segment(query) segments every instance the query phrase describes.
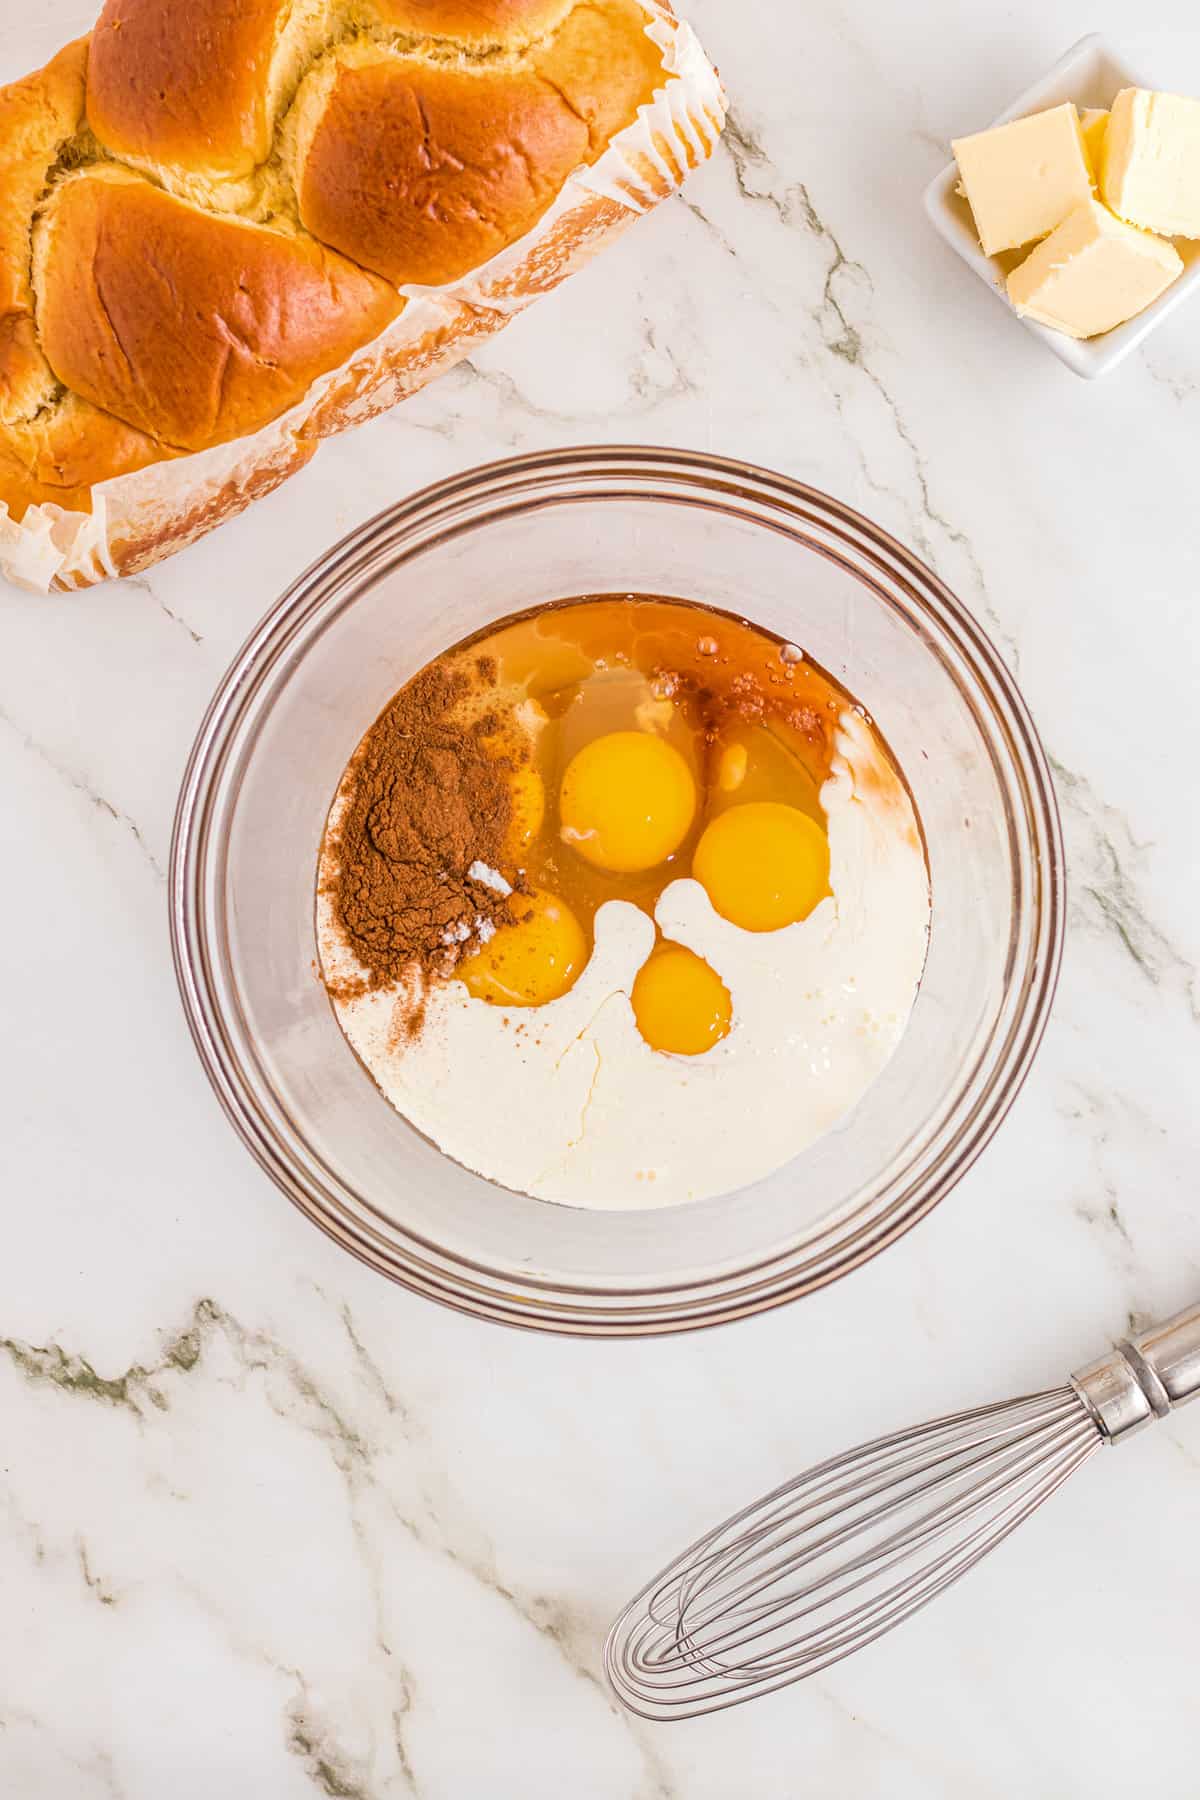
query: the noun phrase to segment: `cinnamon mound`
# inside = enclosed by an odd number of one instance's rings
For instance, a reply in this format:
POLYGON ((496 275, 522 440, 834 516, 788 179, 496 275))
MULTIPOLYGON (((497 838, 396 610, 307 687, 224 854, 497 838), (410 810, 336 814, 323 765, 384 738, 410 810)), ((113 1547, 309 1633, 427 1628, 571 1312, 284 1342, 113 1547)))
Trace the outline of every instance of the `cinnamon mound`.
POLYGON ((410 979, 415 971, 446 976, 459 958, 509 918, 506 896, 469 874, 476 863, 501 870, 513 812, 510 779, 516 759, 497 745, 499 721, 494 711, 463 721, 464 704, 495 682, 495 663, 480 657, 467 666, 438 662, 423 670, 393 698, 367 734, 346 771, 327 841, 322 892, 329 897, 334 918, 366 974, 366 989, 386 988, 410 979))

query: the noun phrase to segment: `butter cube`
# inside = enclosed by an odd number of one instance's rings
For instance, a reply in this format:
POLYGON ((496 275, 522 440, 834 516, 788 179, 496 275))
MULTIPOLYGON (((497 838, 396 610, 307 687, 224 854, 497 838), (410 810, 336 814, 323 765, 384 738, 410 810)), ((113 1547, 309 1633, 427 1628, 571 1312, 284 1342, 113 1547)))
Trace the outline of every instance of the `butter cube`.
POLYGON ((1122 90, 1114 100, 1106 136, 1100 187, 1105 204, 1129 222, 1168 235, 1200 238, 1200 100, 1132 88, 1122 90))
POLYGON ((1097 336, 1134 317, 1159 297, 1183 270, 1183 262, 1172 244, 1124 222, 1092 196, 1082 203, 1008 276, 1008 295, 1017 312, 1081 340, 1097 336))
POLYGON ((1073 103, 1065 104, 952 142, 952 148, 984 252, 989 255, 1022 246, 1051 232, 1091 191, 1091 180, 1078 113, 1073 103))
POLYGON ((1102 153, 1110 113, 1106 109, 1080 108, 1080 126, 1086 155, 1092 175, 1093 185, 1098 185, 1102 164, 1102 153))

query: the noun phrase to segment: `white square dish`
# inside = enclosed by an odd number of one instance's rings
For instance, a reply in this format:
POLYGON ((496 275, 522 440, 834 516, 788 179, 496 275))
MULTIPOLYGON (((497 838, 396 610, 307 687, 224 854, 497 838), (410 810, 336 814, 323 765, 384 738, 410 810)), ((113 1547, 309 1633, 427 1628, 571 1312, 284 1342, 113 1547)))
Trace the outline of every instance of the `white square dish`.
MULTIPOLYGON (((1099 33, 1082 38, 1041 78, 993 120, 976 124, 964 120, 962 132, 979 130, 1070 101, 1081 107, 1108 107, 1121 87, 1138 86, 1200 95, 1200 37, 1114 39, 1099 33)), ((1077 340, 1026 318, 1020 322, 1078 375, 1090 379, 1108 373, 1133 351, 1162 320, 1194 294, 1200 284, 1200 241, 1175 239, 1185 271, 1162 296, 1138 316, 1093 340, 1077 340)), ((930 183, 924 194, 925 209, 937 232, 982 278, 1015 318, 1004 287, 1006 274, 1023 253, 988 258, 981 250, 968 203, 957 191, 958 171, 952 163, 930 183)))

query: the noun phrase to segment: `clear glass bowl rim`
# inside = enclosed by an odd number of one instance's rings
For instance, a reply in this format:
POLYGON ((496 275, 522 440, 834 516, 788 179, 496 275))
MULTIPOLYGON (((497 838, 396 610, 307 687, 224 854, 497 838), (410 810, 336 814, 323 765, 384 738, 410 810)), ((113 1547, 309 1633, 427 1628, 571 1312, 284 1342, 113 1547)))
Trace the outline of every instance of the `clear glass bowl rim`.
POLYGON ((530 1329, 584 1336, 647 1336, 709 1327, 782 1305, 841 1278, 905 1234, 955 1187, 1001 1124, 1029 1072, 1049 1019, 1059 973, 1065 926, 1065 864, 1059 816, 1049 764, 1021 694, 994 646, 967 608, 921 560, 877 524, 820 490, 771 470, 704 452, 613 444, 552 449, 477 466, 430 485, 378 513, 324 553, 270 607, 232 660, 201 723, 184 775, 174 821, 169 874, 169 914, 174 965, 187 1022, 206 1074, 226 1115, 253 1157, 302 1213, 363 1262, 412 1291, 474 1316, 530 1329), (882 577, 869 585, 916 628, 928 623, 951 644, 967 673, 984 734, 1002 742, 1011 764, 1004 781, 1009 803, 1027 821, 1028 841, 1013 850, 1033 867, 1035 899, 1019 966, 1010 967, 1009 994, 1017 1003, 983 1088, 965 1094, 946 1123, 940 1152, 905 1190, 772 1256, 697 1282, 621 1293, 538 1282, 534 1291, 514 1296, 509 1278, 421 1241, 388 1244, 333 1205, 318 1170, 284 1142, 261 1107, 228 1033, 213 972, 214 944, 203 891, 211 859, 223 849, 212 833, 211 811, 238 728, 271 671, 321 612, 351 605, 366 581, 404 559, 517 506, 526 510, 551 502, 639 498, 692 505, 709 503, 792 535, 807 522, 838 540, 882 577))

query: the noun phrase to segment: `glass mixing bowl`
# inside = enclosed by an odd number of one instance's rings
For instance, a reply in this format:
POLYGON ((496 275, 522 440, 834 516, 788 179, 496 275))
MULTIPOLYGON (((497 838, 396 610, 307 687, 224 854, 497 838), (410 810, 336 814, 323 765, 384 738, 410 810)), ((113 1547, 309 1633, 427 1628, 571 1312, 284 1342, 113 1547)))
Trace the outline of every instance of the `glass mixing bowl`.
POLYGON ((274 604, 229 669, 198 735, 182 789, 171 856, 171 920, 177 971, 191 1030, 218 1097, 248 1148, 287 1196, 342 1245, 409 1288, 480 1316, 546 1330, 625 1335, 702 1327, 782 1303, 846 1273, 907 1230, 948 1192, 995 1131, 1029 1067, 1051 1008, 1063 933, 1063 860, 1055 802, 1044 755, 1012 678, 970 614, 914 555, 848 507, 785 477, 699 453, 603 447, 526 456, 456 476, 394 506, 334 547, 274 604), (799 644, 872 712, 911 786, 926 836, 934 900, 927 966, 907 1032, 882 1074, 844 1123, 774 1175, 730 1196, 661 1210, 586 1211, 532 1200, 489 1183, 446 1158, 386 1103, 346 1043, 315 972, 314 877, 326 811, 349 756, 390 695, 442 649, 505 615, 565 597, 622 590, 680 596, 742 615, 799 644))

